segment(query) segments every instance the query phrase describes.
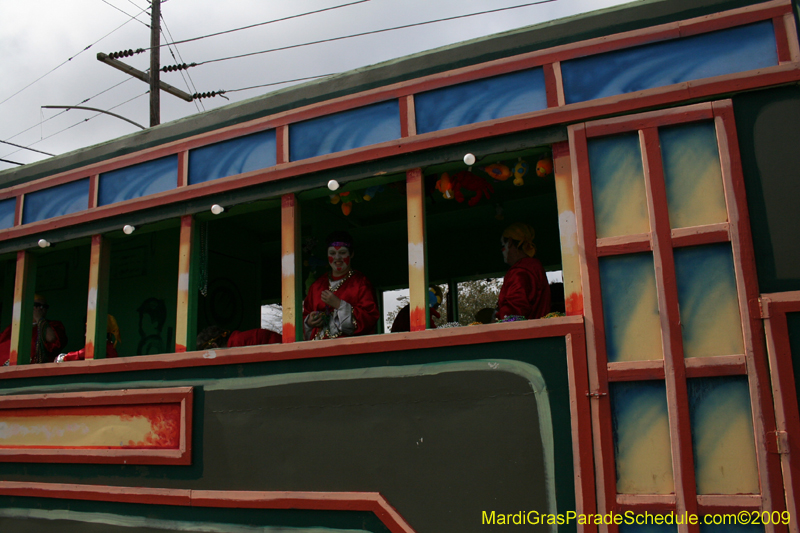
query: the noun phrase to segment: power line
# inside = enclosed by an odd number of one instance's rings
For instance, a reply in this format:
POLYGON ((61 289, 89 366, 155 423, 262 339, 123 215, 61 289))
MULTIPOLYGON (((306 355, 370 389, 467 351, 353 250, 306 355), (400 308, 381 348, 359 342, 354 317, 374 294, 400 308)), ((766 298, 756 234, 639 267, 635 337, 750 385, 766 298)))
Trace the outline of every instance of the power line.
MULTIPOLYGON (((184 74, 181 70, 181 76, 186 84, 187 88, 191 92, 198 93, 197 89, 191 77, 188 72, 184 74)), ((175 45, 173 50, 173 46, 168 46, 168 49, 173 58, 177 62, 183 62, 183 59, 176 45, 175 45), (176 52, 178 57, 175 57, 176 52)), ((162 13, 161 20, 166 31, 165 40, 169 35, 169 40, 172 40, 172 36, 165 19, 162 13)), ((205 111, 205 107, 201 101, 195 100, 194 103, 199 113, 202 106, 202 111, 205 111)))
MULTIPOLYGON (((90 97, 83 100, 75 105, 80 105, 86 103, 99 96, 127 82, 132 80, 134 78, 126 78, 126 79, 90 97)), ((49 121, 67 112, 66 110, 55 114, 49 118, 45 119, 34 125, 25 129, 10 137, 8 137, 9 140, 14 138, 34 128, 39 127, 44 123, 49 121)))
POLYGON ((249 90, 271 86, 279 85, 289 83, 309 80, 321 78, 328 77, 335 75, 335 74, 329 74, 313 76, 282 81, 280 82, 275 82, 243 88, 227 90, 223 92, 236 92, 249 90))
POLYGON ((289 20, 305 16, 319 13, 337 9, 363 3, 367 2, 372 0, 357 0, 357 1, 303 13, 263 22, 237 28, 214 33, 164 44, 160 45, 163 46, 174 45, 186 43, 226 34, 283 21, 289 20))
POLYGON ((0 106, 12 98, 21 93, 42 79, 61 67, 91 48, 92 47, 129 23, 132 19, 130 19, 124 23, 102 37, 94 42, 90 44, 83 49, 35 80, 0 102, 0 106))
MULTIPOLYGON (((131 15, 122 9, 112 4, 107 0, 101 0, 105 3, 111 7, 121 12, 133 20, 135 20, 149 29, 150 25, 136 18, 145 11, 148 9, 146 7, 143 11, 136 15, 131 15)), ((137 8, 141 9, 138 5, 137 8)))
POLYGON ((275 48, 233 56, 204 61, 189 65, 186 67, 198 66, 223 61, 253 56, 272 52, 285 50, 318 44, 342 40, 357 37, 375 34, 447 21, 510 10, 558 1, 556 0, 539 0, 534 2, 502 8, 444 18, 383 29, 370 31, 304 43, 275 48))

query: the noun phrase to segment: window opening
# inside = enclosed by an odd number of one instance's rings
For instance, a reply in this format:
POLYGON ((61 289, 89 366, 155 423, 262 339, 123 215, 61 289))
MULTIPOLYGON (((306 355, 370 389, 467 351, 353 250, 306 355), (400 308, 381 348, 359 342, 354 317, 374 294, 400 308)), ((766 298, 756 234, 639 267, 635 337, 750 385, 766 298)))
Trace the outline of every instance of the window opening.
POLYGON ((390 306, 384 304, 382 296, 384 291, 407 287, 409 282, 406 176, 403 174, 344 183, 333 191, 327 187, 304 192, 298 195, 300 200, 302 264, 302 299, 298 304, 304 307, 303 336, 307 339, 371 334, 387 331, 385 321, 390 306), (322 299, 329 291, 335 298, 327 302, 322 299), (327 243, 328 236, 336 233, 335 242, 327 243), (330 304, 344 302, 337 310, 330 304), (332 249, 335 255, 328 256, 332 249))
MULTIPOLYGON (((558 213, 551 146, 542 146, 522 151, 484 155, 476 154, 476 162, 470 166, 462 161, 445 163, 424 169, 426 185, 426 223, 429 279, 448 280, 447 286, 457 291, 443 307, 447 314, 446 325, 453 327, 497 320, 497 313, 485 312, 476 317, 481 309, 497 310, 499 294, 509 267, 504 260, 501 238, 505 230, 514 223, 522 223, 533 229, 532 258, 538 265, 539 287, 545 286, 550 293, 550 281, 561 284, 553 291, 558 297, 557 309, 563 313, 563 279, 555 275, 547 276, 546 271, 561 272, 561 254, 558 223, 558 213)), ((526 300, 526 309, 506 313, 541 317, 553 311, 540 288, 534 288, 526 300), (544 309, 540 314, 531 312, 531 300, 544 309)), ((444 321, 436 320, 435 326, 444 325, 444 321)))

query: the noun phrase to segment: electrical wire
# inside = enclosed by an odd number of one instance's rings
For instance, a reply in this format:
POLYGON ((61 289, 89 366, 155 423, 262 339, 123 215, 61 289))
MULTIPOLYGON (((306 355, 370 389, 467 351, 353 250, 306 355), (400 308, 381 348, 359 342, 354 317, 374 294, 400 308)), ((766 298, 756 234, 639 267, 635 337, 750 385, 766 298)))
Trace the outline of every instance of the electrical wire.
POLYGON ((83 49, 32 82, 0 102, 1 105, 18 95, 42 79, 80 55, 86 51, 126 25, 134 19, 129 19, 129 20, 117 27, 113 30, 94 42, 90 44, 83 49))
MULTIPOLYGON (((181 69, 181 76, 190 93, 197 93, 198 91, 188 72, 184 73, 181 69)), ((167 47, 176 63, 183 63, 183 59, 176 45, 167 47), (177 58, 175 57, 177 52, 177 58)), ((165 40, 168 35, 170 40, 172 40, 172 36, 170 31, 162 14, 161 17, 161 22, 163 23, 163 27, 166 31, 165 40)), ((193 101, 198 112, 205 111, 205 107, 201 100, 195 100, 193 101)))
POLYGON ((265 84, 242 88, 237 89, 233 89, 224 91, 225 93, 234 92, 244 91, 249 90, 271 86, 279 85, 289 83, 309 80, 333 76, 337 74, 335 73, 333 74, 329 74, 313 76, 282 81, 280 82, 274 82, 265 84))
POLYGON ((241 27, 205 35, 173 42, 162 44, 161 46, 173 45, 186 43, 235 32, 253 28, 270 24, 289 20, 305 16, 342 8, 371 1, 372 0, 357 0, 357 1, 312 11, 263 22, 241 27))
POLYGON ((330 42, 402 29, 420 26, 470 17, 515 9, 554 2, 559 0, 539 0, 534 2, 479 12, 416 23, 365 32, 304 43, 275 48, 227 57, 204 61, 189 65, 187 67, 199 66, 217 62, 253 56, 262 54, 330 42))
MULTIPOLYGON (((112 4, 107 0, 101 0, 105 3, 111 7, 121 12, 132 19, 135 20, 149 29, 150 25, 136 18, 143 13, 148 9, 146 8, 136 15, 131 15, 122 9, 112 4)), ((137 8, 141 9, 138 5, 137 8)))

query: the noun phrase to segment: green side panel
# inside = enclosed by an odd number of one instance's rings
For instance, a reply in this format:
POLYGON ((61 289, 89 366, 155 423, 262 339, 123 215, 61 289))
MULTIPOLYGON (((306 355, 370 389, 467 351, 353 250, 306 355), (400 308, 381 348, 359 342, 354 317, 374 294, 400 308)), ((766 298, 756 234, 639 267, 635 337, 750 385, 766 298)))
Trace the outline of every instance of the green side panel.
POLYGON ((715 128, 713 121, 662 128, 659 131, 670 222, 671 228, 682 228, 701 225, 726 222, 727 214, 715 128))
POLYGON ((797 148, 797 140, 800 136, 800 88, 793 86, 748 93, 734 97, 734 108, 747 196, 760 293, 800 290, 800 229, 800 168, 800 152, 797 148))
POLYGON ((800 404, 800 387, 797 386, 800 384, 800 313, 789 313, 787 316, 787 324, 792 356, 792 361, 795 385, 795 391, 797 395, 798 404, 800 404))
MULTIPOLYGON (((80 376, 43 378, 0 383, 4 394, 80 390, 108 390, 184 386, 195 386, 191 466, 72 465, 68 464, 0 464, 0 478, 7 480, 212 490, 379 491, 417 531, 484 531, 480 512, 514 513, 530 507, 562 513, 575 509, 568 373, 564 338, 554 338, 327 358, 108 374, 99 383, 82 383, 80 376)), ((161 519, 175 519, 167 508, 162 512, 155 507, 146 515, 161 519)), ((92 512, 109 512, 109 506, 95 504, 92 512)))

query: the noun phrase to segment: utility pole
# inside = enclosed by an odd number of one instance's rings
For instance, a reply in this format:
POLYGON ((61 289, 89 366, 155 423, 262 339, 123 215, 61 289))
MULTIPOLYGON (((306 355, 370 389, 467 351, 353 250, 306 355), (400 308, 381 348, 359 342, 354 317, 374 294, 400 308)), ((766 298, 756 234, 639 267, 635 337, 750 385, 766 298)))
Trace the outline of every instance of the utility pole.
POLYGON ((128 57, 146 50, 142 49, 123 51, 108 55, 104 53, 97 53, 97 60, 103 62, 150 85, 150 127, 160 124, 160 89, 189 102, 193 102, 194 96, 172 86, 160 81, 160 0, 151 0, 152 15, 151 24, 150 73, 144 72, 134 68, 116 59, 118 57, 128 57))
POLYGON ((151 0, 151 39, 150 62, 150 128, 160 124, 160 19, 160 0, 151 0))

